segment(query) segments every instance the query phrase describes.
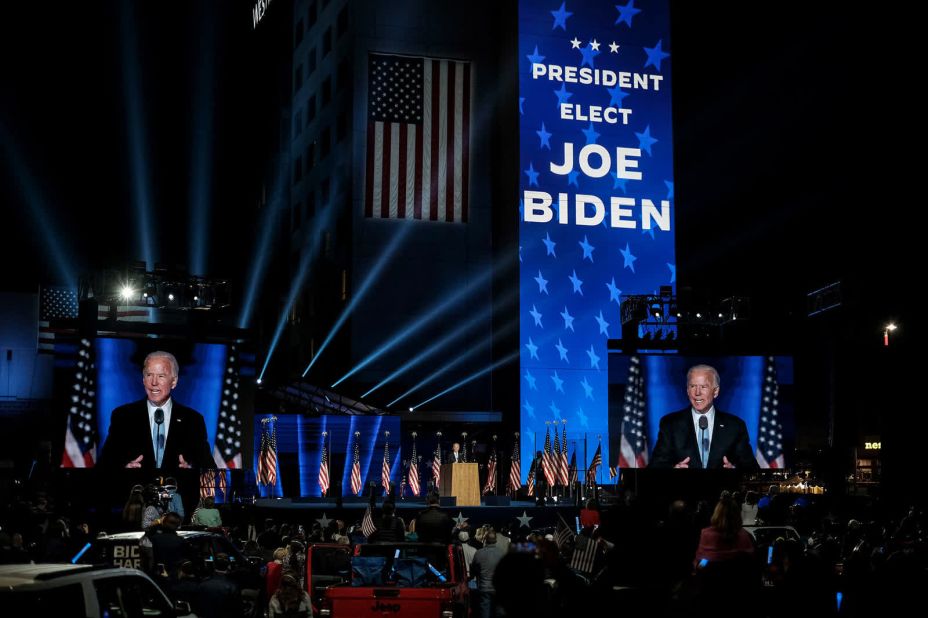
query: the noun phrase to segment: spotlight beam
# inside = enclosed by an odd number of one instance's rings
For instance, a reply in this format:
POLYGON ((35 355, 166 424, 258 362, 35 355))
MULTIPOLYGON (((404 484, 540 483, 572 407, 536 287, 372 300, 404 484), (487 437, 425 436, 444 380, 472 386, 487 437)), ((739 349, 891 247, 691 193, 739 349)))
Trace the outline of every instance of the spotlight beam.
POLYGON ((142 106, 142 91, 139 81, 140 68, 136 44, 137 36, 135 25, 135 15, 132 7, 133 3, 123 3, 122 17, 122 69, 124 82, 129 142, 129 152, 133 199, 135 208, 138 239, 146 265, 147 270, 151 271, 154 267, 154 254, 152 237, 157 237, 157 232, 154 228, 150 210, 150 190, 148 172, 149 167, 145 155, 147 147, 145 135, 142 106))
POLYGON ((361 301, 377 279, 383 269, 390 260, 410 230, 410 225, 402 225, 397 233, 393 236, 381 255, 380 259, 367 274, 357 292, 353 296, 331 329, 320 347, 301 375, 305 377, 348 318, 352 313, 357 304, 361 301))
POLYGON ((417 409, 422 406, 481 377, 486 374, 520 357, 518 351, 512 353, 500 360, 482 369, 424 401, 414 406, 413 410, 417 409))
POLYGON ((251 321, 257 295, 264 280, 264 274, 272 252, 270 248, 274 233, 277 228, 275 220, 282 206, 281 189, 284 184, 287 175, 284 171, 284 166, 281 166, 273 185, 269 201, 264 210, 264 214, 259 227, 261 231, 260 239, 256 247, 251 270, 249 274, 247 289, 238 323, 239 328, 247 328, 251 321))
POLYGON ((262 380, 284 329, 291 309, 301 291, 313 260, 318 251, 322 236, 320 232, 328 222, 334 209, 330 204, 318 217, 314 225, 309 248, 303 253, 298 270, 292 282, 287 300, 282 310, 263 365, 258 378, 259 384, 262 380))
POLYGON ((332 385, 333 388, 368 365, 410 336, 422 329, 454 305, 468 296, 476 289, 491 278, 493 271, 491 267, 463 287, 453 292, 438 303, 418 316, 412 323, 408 324, 397 334, 392 337, 364 359, 332 385))
MULTIPOLYGON (((486 307, 479 313, 460 325, 398 368, 376 385, 362 395, 362 399, 381 387, 420 363, 469 331, 492 315, 494 307, 491 305, 486 307)), ((515 290, 511 290, 500 302, 496 304, 498 309, 510 303, 516 296, 515 290)))
POLYGON ((193 146, 190 202, 191 212, 191 221, 189 241, 190 266, 192 274, 203 276, 207 274, 207 259, 210 237, 209 214, 212 201, 212 162, 213 130, 214 81, 213 68, 215 63, 214 20, 207 7, 202 10, 208 14, 202 15, 198 44, 199 49, 194 100, 195 110, 194 133, 191 140, 193 146))
POLYGON ((75 264, 72 251, 66 250, 65 244, 54 227, 54 218, 50 216, 46 206, 47 201, 43 195, 39 184, 24 162, 24 158, 4 125, 0 122, 0 143, 6 160, 11 165, 10 174, 18 184, 24 201, 27 206, 37 235, 44 238, 46 255, 50 256, 60 284, 77 285, 77 278, 72 268, 75 264))
POLYGON ((424 387, 459 365, 487 347, 493 342, 494 338, 498 338, 506 334, 510 331, 518 324, 518 320, 512 320, 504 326, 491 335, 485 338, 479 343, 473 346, 467 351, 431 374, 417 384, 389 403, 386 407, 391 407, 399 401, 424 387))

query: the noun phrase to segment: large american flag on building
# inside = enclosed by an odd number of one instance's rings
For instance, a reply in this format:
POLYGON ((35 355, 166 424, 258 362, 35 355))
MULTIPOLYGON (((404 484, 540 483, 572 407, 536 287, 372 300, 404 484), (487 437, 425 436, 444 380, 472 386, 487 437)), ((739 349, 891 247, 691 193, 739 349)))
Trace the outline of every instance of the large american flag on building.
POLYGON ((376 218, 409 219, 454 222, 468 222, 470 108, 472 71, 470 62, 422 57, 371 53, 369 57, 368 84, 368 115, 365 193, 365 216, 376 218))
POLYGON ((776 367, 776 358, 767 356, 765 363, 764 387, 759 418, 758 439, 755 455, 760 467, 765 468, 785 468, 783 449, 783 428, 779 416, 779 390, 776 367))
POLYGON ((78 356, 70 398, 64 449, 61 466, 67 468, 77 467, 82 468, 93 467, 96 459, 97 431, 95 369, 93 341, 83 337, 79 343, 78 356))
POLYGON ((64 332, 73 332, 73 328, 64 329, 54 323, 59 320, 72 320, 78 318, 78 298, 76 290, 63 287, 42 287, 40 291, 39 308, 37 349, 38 353, 53 353, 56 334, 64 332))
POLYGON ((240 383, 238 350, 236 345, 231 345, 229 351, 223 383, 220 410, 217 420, 216 437, 213 452, 213 458, 218 468, 242 469, 242 414, 239 408, 239 389, 240 383))
POLYGON ((353 456, 350 481, 352 494, 355 495, 359 495, 361 491, 362 487, 360 464, 360 432, 356 431, 354 435, 355 439, 354 441, 353 456))
POLYGON ((647 466, 648 462, 647 434, 645 424, 646 414, 645 407, 644 382, 640 359, 636 356, 632 356, 630 360, 628 382, 626 386, 623 408, 623 418, 620 431, 620 445, 619 468, 642 468, 647 466))

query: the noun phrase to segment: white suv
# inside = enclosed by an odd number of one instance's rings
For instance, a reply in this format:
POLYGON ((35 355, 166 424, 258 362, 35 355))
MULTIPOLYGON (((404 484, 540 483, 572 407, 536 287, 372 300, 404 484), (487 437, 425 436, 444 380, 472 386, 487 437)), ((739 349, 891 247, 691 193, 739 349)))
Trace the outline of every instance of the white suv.
POLYGON ((5 616, 50 616, 65 618, 139 618, 151 616, 170 617, 195 617, 186 603, 181 602, 174 608, 168 598, 147 575, 137 569, 113 568, 98 568, 87 565, 53 564, 27 564, 23 565, 0 565, 0 607, 5 616))

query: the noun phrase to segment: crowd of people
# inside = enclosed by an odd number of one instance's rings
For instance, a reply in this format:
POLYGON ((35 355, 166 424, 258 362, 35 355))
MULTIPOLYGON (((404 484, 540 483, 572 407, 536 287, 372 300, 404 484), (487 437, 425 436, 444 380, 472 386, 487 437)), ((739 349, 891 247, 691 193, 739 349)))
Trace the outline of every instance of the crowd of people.
MULTIPOLYGON (((142 566, 174 599, 186 600, 199 616, 236 616, 250 605, 269 617, 312 614, 306 579, 306 549, 317 542, 353 546, 359 543, 416 541, 460 544, 465 558, 474 616, 556 616, 598 608, 605 602, 667 616, 716 614, 731 607, 751 607, 754 614, 773 616, 800 609, 826 615, 865 615, 920 590, 926 579, 925 514, 913 508, 893 518, 872 505, 841 516, 829 504, 771 490, 763 495, 724 492, 714 499, 690 503, 676 499, 659 512, 629 492, 602 509, 592 500, 579 511, 580 532, 564 518, 548 528, 531 528, 518 521, 493 521, 493 511, 485 510, 487 521, 455 521, 434 495, 406 522, 389 500, 373 510, 370 522, 376 530, 368 537, 357 508, 352 522, 345 519, 299 521, 245 520, 233 509, 206 496, 190 513, 169 481, 161 486, 133 487, 119 518, 110 519, 111 531, 142 530, 142 566), (177 529, 190 527, 217 531, 229 537, 248 565, 222 553, 211 557, 209 570, 202 569, 177 535, 177 529), (757 526, 775 527, 771 536, 759 535, 757 526)), ((67 562, 104 531, 90 513, 76 514, 56 504, 53 495, 39 492, 5 506, 0 523, 0 563, 67 562)))

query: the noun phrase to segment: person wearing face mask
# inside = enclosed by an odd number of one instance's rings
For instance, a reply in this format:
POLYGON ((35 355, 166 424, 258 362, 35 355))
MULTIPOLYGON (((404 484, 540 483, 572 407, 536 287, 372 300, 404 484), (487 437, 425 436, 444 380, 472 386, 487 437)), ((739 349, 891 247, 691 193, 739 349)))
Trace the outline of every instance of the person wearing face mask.
POLYGON ((148 355, 143 363, 142 381, 146 394, 144 399, 118 407, 112 413, 108 434, 97 465, 110 468, 139 468, 147 470, 187 468, 216 468, 208 445, 205 421, 200 413, 173 400, 171 393, 178 383, 179 366, 174 356, 168 352, 158 351, 148 355))
POLYGON ((707 469, 736 468, 744 470, 754 470, 759 468, 750 445, 746 425, 740 418, 716 409, 714 405, 720 390, 720 378, 716 369, 708 365, 696 365, 687 372, 687 394, 690 404, 689 408, 667 414, 661 418, 657 442, 652 454, 649 468, 688 468, 707 469))

